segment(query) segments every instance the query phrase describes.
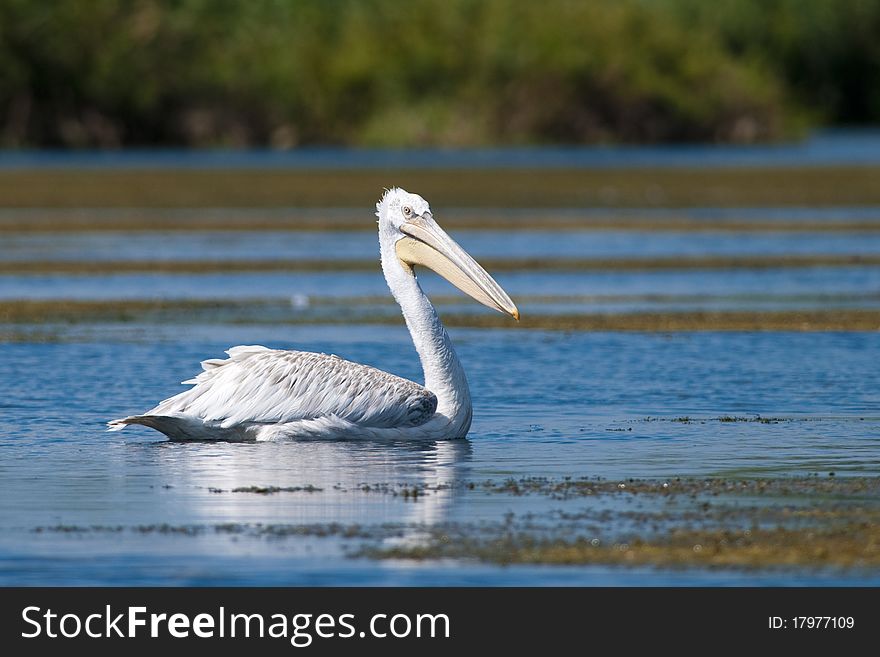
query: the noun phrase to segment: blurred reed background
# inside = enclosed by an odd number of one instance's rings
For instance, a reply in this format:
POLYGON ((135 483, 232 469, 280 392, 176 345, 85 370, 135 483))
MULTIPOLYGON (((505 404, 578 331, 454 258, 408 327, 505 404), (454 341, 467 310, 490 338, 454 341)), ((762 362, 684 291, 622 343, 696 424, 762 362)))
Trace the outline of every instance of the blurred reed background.
POLYGON ((259 146, 289 148, 301 145, 398 146, 474 146, 541 143, 750 142, 796 137, 817 126, 876 123, 880 117, 880 4, 874 0, 613 0, 521 2, 506 0, 423 0, 403 4, 392 0, 208 1, 114 0, 4 0, 0 9, 0 144, 8 147, 259 146))
POLYGON ((802 136, 815 127, 877 123, 880 118, 880 2, 873 0, 617 0, 518 2, 507 0, 297 0, 208 0, 5 0, 0 6, 0 145, 14 148, 160 146, 294 147, 304 145, 395 146, 476 146, 521 144, 670 143, 686 141, 749 143, 802 136))

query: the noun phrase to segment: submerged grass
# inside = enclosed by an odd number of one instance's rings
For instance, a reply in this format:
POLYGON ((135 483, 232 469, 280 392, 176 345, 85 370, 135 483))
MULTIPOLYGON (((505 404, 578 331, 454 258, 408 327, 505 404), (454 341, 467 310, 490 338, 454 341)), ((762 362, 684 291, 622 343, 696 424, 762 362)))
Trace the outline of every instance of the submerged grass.
MULTIPOLYGON (((310 313, 280 302, 244 302, 172 300, 99 301, 51 300, 0 300, 0 324, 15 326, 17 334, 22 332, 22 325, 36 326, 93 323, 197 324, 201 323, 252 324, 289 324, 293 325, 338 324, 401 325, 402 320, 397 313, 380 314, 310 313)), ((709 331, 880 331, 880 309, 819 310, 635 312, 629 313, 524 315, 519 323, 499 314, 444 314, 443 322, 451 327, 474 328, 562 330, 569 331, 644 331, 648 332, 709 331)))
POLYGON ((34 527, 33 532, 58 534, 121 533, 199 537, 208 534, 268 540, 295 540, 305 538, 338 538, 348 541, 348 555, 377 560, 475 560, 496 564, 593 565, 767 569, 772 568, 831 568, 872 570, 880 567, 880 478, 806 476, 760 479, 718 478, 700 479, 678 478, 659 480, 580 478, 549 479, 540 477, 448 483, 420 487, 390 483, 364 484, 346 489, 336 485, 331 492, 310 486, 278 487, 250 486, 218 493, 296 493, 365 495, 384 494, 399 498, 402 504, 423 504, 423 498, 436 494, 508 496, 541 495, 554 499, 558 505, 544 511, 505 515, 502 519, 471 522, 406 523, 369 525, 330 523, 295 524, 231 523, 196 525, 58 525, 34 527), (586 497, 601 498, 584 508, 586 497))
MULTIPOLYGON (((0 208, 0 234, 100 232, 179 232, 222 231, 243 232, 266 231, 375 232, 375 223, 368 208, 188 208, 0 208)), ((872 233, 880 231, 880 221, 869 219, 837 219, 830 221, 799 217, 780 220, 764 217, 714 217, 710 220, 687 216, 686 212, 653 214, 643 209, 635 212, 611 208, 599 211, 595 208, 583 210, 568 208, 493 208, 475 209, 444 207, 441 212, 443 226, 451 231, 468 230, 541 231, 553 230, 576 231, 693 232, 725 234, 749 232, 872 233)))
POLYGON ((433 169, 419 170, 373 169, 368 170, 226 169, 211 170, 177 169, 76 170, 70 169, 0 170, 0 207, 11 208, 309 208, 363 208, 368 211, 385 187, 397 185, 417 192, 429 199, 435 208, 454 207, 654 207, 837 206, 880 205, 880 168, 865 166, 832 167, 661 169, 433 169))
POLYGON ((442 534, 424 545, 362 550, 361 556, 377 559, 468 559, 500 564, 605 565, 671 567, 762 568, 796 567, 809 568, 880 568, 880 516, 875 512, 837 523, 827 528, 789 528, 718 530, 698 530, 674 529, 663 537, 647 539, 636 537, 608 544, 592 539, 541 539, 530 534, 506 532, 498 537, 461 539, 442 534))
POLYGON ((505 322, 505 318, 492 315, 460 315, 444 316, 444 322, 452 326, 472 328, 513 328, 582 331, 634 331, 657 332, 714 331, 880 331, 880 310, 854 310, 734 311, 715 312, 711 311, 675 312, 642 312, 611 314, 582 314, 527 316, 515 325, 505 322))
MULTIPOLYGON (((793 477, 757 478, 715 477, 711 478, 673 477, 665 479, 640 479, 634 478, 616 479, 597 477, 565 477, 561 479, 545 477, 523 477, 498 480, 443 482, 432 484, 380 482, 364 483, 349 487, 334 485, 334 493, 374 494, 417 498, 448 491, 517 497, 533 495, 560 500, 568 500, 596 496, 631 497, 641 495, 663 499, 680 498, 754 498, 761 497, 787 501, 812 497, 829 500, 871 501, 880 503, 880 477, 861 477, 857 476, 837 477, 831 472, 826 476, 814 474, 793 477)), ((277 486, 251 485, 226 490, 212 487, 207 489, 213 493, 247 493, 266 494, 308 492, 313 493, 326 492, 321 488, 310 485, 281 487, 277 486)), ((827 509, 811 509, 825 518, 827 509)), ((758 510, 744 506, 741 510, 754 514, 758 510)), ((801 509, 797 512, 803 516, 805 510, 801 509)))
POLYGON ((572 478, 556 479, 540 477, 511 478, 504 480, 488 480, 478 484, 480 490, 490 493, 519 495, 540 495, 562 499, 599 495, 651 495, 695 497, 699 495, 716 497, 721 495, 744 497, 764 496, 780 498, 819 496, 880 500, 880 477, 822 477, 816 474, 806 476, 771 478, 732 478, 728 477, 698 478, 640 479, 572 478))
MULTIPOLYGON (((815 254, 817 255, 708 256, 637 258, 563 258, 541 257, 517 258, 482 258, 481 262, 491 271, 641 271, 756 269, 774 269, 824 267, 880 266, 880 255, 815 254)), ((0 274, 32 274, 63 273, 88 275, 134 273, 198 274, 203 273, 377 271, 379 267, 374 259, 280 260, 218 260, 184 261, 161 260, 79 261, 0 261, 0 274)))
POLYGON ((749 480, 745 479, 599 480, 594 479, 556 480, 533 478, 482 483, 478 489, 510 495, 542 494, 561 501, 586 496, 637 496, 648 503, 637 510, 556 512, 546 518, 509 516, 504 523, 476 527, 453 525, 430 528, 427 539, 415 544, 364 547, 358 555, 375 559, 467 559, 499 564, 587 565, 738 568, 759 569, 786 567, 875 569, 880 566, 880 506, 877 495, 880 478, 803 477, 749 480), (634 529, 614 532, 625 521, 634 529), (553 517, 563 522, 553 526, 553 517))

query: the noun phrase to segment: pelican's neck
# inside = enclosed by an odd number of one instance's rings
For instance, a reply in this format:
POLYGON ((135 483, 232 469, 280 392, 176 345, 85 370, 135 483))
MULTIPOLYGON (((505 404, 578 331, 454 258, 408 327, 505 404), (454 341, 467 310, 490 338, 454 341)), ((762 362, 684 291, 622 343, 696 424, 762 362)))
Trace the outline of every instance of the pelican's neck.
POLYGON ((412 270, 404 266, 397 257, 392 241, 380 238, 382 268, 391 292, 400 306, 423 368, 426 388, 435 394, 438 400, 437 414, 448 418, 461 438, 466 434, 471 422, 472 410, 469 389, 464 371, 458 359, 451 341, 432 304, 422 290, 412 270))

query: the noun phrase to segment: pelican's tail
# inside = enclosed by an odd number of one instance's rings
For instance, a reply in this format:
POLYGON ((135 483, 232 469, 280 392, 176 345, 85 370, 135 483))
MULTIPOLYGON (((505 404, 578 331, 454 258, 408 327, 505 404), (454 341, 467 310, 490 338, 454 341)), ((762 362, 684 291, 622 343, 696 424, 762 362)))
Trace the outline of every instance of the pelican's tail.
POLYGON ((130 416, 125 418, 117 419, 107 422, 108 431, 120 431, 130 424, 136 423, 140 420, 140 416, 130 416))
POLYGON ((152 428, 166 434, 166 428, 171 428, 175 424, 180 424, 178 418, 147 415, 139 415, 113 420, 107 423, 108 431, 120 431, 126 428, 126 426, 133 424, 138 424, 152 428))
POLYGON ((132 424, 142 425, 156 430, 164 434, 173 441, 197 441, 210 440, 241 441, 251 441, 255 439, 255 435, 250 432, 247 425, 238 425, 234 427, 226 428, 207 423, 197 417, 182 415, 156 415, 146 414, 113 420, 107 423, 109 431, 119 431, 132 424))

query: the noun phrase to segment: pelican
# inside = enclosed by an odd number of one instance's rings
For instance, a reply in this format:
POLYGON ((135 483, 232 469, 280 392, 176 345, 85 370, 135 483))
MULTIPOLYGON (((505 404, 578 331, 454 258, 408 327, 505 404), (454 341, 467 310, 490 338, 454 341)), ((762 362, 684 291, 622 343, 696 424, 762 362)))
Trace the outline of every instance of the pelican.
POLYGON ((465 437, 472 422, 472 405, 466 376, 449 337, 434 308, 420 286, 414 267, 428 267, 480 303, 519 320, 518 308, 491 276, 435 223, 428 203, 420 196, 395 187, 387 191, 376 205, 382 271, 392 294, 400 307, 423 368, 425 386, 380 370, 323 353, 271 349, 261 346, 236 346, 227 351, 228 358, 202 361, 203 372, 183 383, 194 387, 161 402, 149 412, 108 422, 109 430, 120 430, 134 423, 161 431, 172 440, 223 440, 246 441, 285 438, 452 439, 465 437))

